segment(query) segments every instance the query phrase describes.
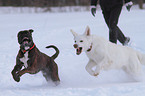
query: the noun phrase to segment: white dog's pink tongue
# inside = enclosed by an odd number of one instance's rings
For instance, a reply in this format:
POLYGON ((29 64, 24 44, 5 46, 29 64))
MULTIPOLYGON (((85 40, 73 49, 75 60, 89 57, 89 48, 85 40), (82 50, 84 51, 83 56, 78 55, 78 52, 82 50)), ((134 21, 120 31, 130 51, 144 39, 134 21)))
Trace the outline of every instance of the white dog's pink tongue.
POLYGON ((77 50, 77 55, 81 54, 80 53, 80 48, 75 49, 77 50))
POLYGON ((77 48, 77 52, 81 51, 79 50, 81 49, 77 48))

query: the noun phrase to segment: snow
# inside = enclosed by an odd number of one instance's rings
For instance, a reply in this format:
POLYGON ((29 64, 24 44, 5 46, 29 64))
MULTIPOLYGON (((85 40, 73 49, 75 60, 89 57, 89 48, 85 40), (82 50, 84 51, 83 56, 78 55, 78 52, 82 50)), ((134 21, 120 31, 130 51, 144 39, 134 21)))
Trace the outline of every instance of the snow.
MULTIPOLYGON (((95 34, 103 37, 108 39, 108 29, 105 23, 102 15, 101 10, 98 10, 94 18, 89 11, 81 12, 52 13, 17 13, 13 14, 13 13, 9 14, 1 13, 0 16, 0 27, 1 31, 0 40, 0 72, 0 96, 61 96, 144 96, 145 92, 145 82, 136 82, 129 77, 126 73, 121 70, 114 70, 102 71, 98 77, 93 77, 88 74, 85 69, 88 59, 85 53, 80 54, 82 55, 77 56, 74 48, 73 47, 74 42, 73 40, 73 36, 70 31, 71 28, 78 33, 82 34, 85 30, 86 26, 89 25, 91 29, 91 34, 95 34), (33 35, 33 39, 36 45, 40 51, 45 53, 49 55, 49 56, 53 55, 55 51, 52 49, 46 49, 45 47, 49 45, 53 44, 59 48, 60 52, 59 57, 55 60, 59 68, 59 73, 61 81, 60 85, 56 86, 51 81, 47 82, 40 72, 40 73, 34 75, 26 74, 23 75, 19 83, 15 82, 12 77, 11 72, 16 62, 16 56, 19 49, 19 45, 17 41, 17 33, 20 31, 27 29, 34 29, 33 35)), ((119 27, 121 28, 125 35, 131 37, 132 43, 135 48, 145 54, 145 37, 144 39, 145 33, 145 10, 141 10, 134 8, 129 12, 125 9, 122 11, 119 22, 119 27)), ((142 68, 145 69, 145 67, 142 68)))

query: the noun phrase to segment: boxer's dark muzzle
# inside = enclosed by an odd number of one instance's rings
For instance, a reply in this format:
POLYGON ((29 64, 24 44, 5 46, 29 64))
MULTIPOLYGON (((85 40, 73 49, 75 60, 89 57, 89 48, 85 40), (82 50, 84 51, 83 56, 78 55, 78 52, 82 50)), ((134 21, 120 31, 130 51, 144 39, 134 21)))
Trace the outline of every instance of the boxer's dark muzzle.
POLYGON ((30 46, 32 41, 27 37, 24 37, 22 40, 22 44, 20 44, 27 47, 30 46))
POLYGON ((32 46, 33 42, 28 39, 24 39, 20 45, 20 48, 24 50, 27 50, 32 46), (27 47, 28 49, 26 49, 27 47))

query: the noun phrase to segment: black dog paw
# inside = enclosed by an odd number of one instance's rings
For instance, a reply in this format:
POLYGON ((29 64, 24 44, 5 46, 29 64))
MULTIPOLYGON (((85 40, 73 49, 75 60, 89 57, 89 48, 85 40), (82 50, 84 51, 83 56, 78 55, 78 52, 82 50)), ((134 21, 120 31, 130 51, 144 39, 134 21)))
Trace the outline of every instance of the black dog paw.
POLYGON ((54 81, 54 83, 57 87, 60 83, 60 81, 54 81))
POLYGON ((13 79, 17 82, 21 81, 20 80, 20 77, 16 77, 13 79))
POLYGON ((17 82, 21 81, 20 80, 20 76, 17 74, 11 74, 13 75, 13 79, 17 82))

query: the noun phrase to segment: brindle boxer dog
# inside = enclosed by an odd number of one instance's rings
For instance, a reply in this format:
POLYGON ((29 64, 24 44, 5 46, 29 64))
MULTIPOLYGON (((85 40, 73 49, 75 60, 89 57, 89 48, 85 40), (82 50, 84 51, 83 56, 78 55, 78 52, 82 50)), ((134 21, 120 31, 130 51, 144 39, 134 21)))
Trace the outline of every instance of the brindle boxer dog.
POLYGON ((24 74, 26 73, 35 74, 39 72, 40 71, 42 71, 43 75, 48 82, 49 78, 51 78, 57 86, 59 84, 60 80, 58 74, 58 67, 54 60, 57 56, 58 56, 59 52, 58 48, 52 45, 50 46, 45 47, 48 48, 53 48, 57 51, 56 52, 52 57, 50 57, 45 54, 40 52, 34 43, 32 38, 32 34, 33 30, 31 29, 29 30, 20 31, 17 36, 18 38, 18 42, 20 45, 20 49, 16 58, 16 64, 14 68, 11 73, 12 73, 13 79, 18 82, 20 81, 20 77, 24 74), (22 70, 23 65, 24 67, 22 70))

